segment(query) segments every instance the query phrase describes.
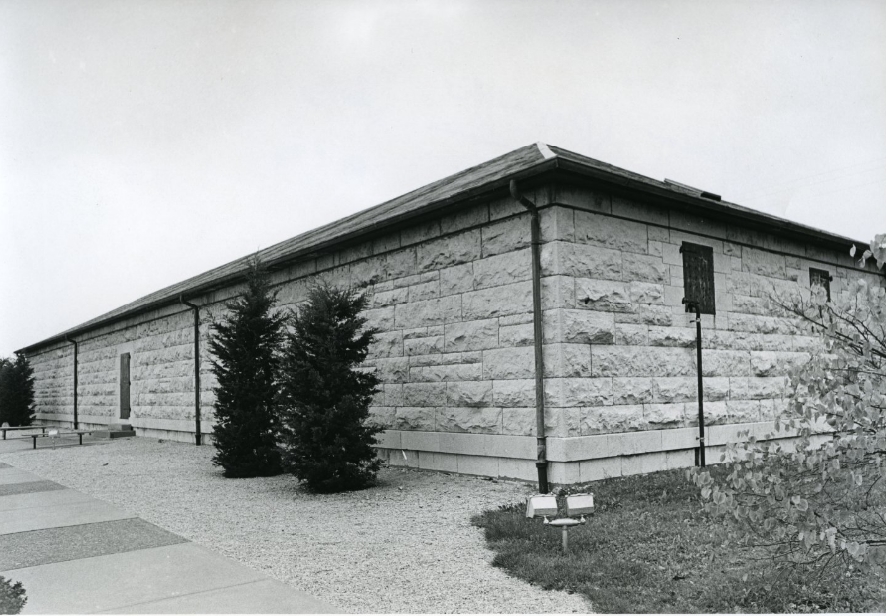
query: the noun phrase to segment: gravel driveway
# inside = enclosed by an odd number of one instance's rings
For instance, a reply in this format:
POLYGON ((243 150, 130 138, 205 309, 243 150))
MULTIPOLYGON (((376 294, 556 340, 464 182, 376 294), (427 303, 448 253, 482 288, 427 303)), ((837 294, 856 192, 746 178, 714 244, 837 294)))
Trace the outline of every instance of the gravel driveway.
POLYGON ((485 509, 524 499, 532 488, 523 484, 392 468, 382 469, 378 488, 340 495, 312 495, 300 490, 291 476, 248 479, 225 479, 211 461, 214 448, 136 438, 99 445, 0 454, 1 460, 120 506, 143 518, 351 612, 504 612, 508 613, 589 612, 591 606, 578 595, 545 591, 511 577, 491 566, 492 552, 486 549, 481 530, 471 526, 470 516, 485 509))

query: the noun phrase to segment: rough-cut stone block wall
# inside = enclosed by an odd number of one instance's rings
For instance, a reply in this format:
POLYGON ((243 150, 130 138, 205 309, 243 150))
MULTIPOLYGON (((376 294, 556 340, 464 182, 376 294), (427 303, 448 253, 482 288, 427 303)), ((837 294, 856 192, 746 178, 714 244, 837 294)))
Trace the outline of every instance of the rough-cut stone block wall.
POLYGON ((35 386, 35 406, 39 412, 56 417, 60 417, 71 411, 73 407, 73 344, 59 344, 42 350, 28 357, 34 372, 35 386))
MULTIPOLYGON (((695 314, 685 313, 681 245, 684 241, 713 247, 716 315, 702 315, 705 421, 707 426, 759 424, 769 422, 785 409, 789 369, 806 362, 817 341, 769 299, 796 296, 809 286, 809 268, 826 269, 832 274, 831 295, 845 293, 848 278, 865 277, 874 284, 883 284, 882 276, 857 271, 850 256, 806 247, 763 232, 753 232, 620 197, 580 189, 560 190, 554 200, 544 238, 543 265, 549 288, 555 288, 561 304, 545 311, 546 371, 545 390, 550 437, 571 438, 628 433, 627 439, 641 443, 643 431, 669 431, 655 436, 656 442, 643 444, 639 452, 661 459, 651 465, 663 468, 682 464, 666 458, 684 448, 682 462, 690 464, 692 443, 683 429, 698 425, 695 314)), ((610 459, 631 450, 615 448, 604 455, 588 451, 595 464, 582 462, 580 453, 569 454, 555 466, 555 481, 576 481, 636 471, 637 461, 610 459)), ((606 441, 593 440, 602 449, 606 441)))
MULTIPOLYGON (((762 437, 785 404, 787 370, 806 359, 816 343, 766 300, 771 293, 789 294, 809 285, 809 266, 833 273, 832 294, 844 293, 847 279, 860 275, 849 257, 742 228, 734 228, 667 209, 581 188, 551 184, 528 194, 541 208, 546 429, 552 482, 567 483, 692 464, 697 428, 695 329, 683 307, 682 241, 713 247, 717 315, 703 315, 705 405, 712 456, 743 427, 762 437)), ((365 367, 376 372, 382 384, 371 410, 372 420, 385 428, 380 440, 381 455, 392 463, 444 471, 533 479, 535 475, 535 366, 533 345, 530 222, 525 210, 508 198, 474 205, 272 272, 282 311, 297 308, 315 282, 365 288, 370 296, 369 323, 380 331, 365 367)), ((193 314, 182 305, 172 305, 80 336, 80 416, 83 426, 109 424, 119 417, 119 355, 132 353, 132 424, 140 435, 194 441, 193 314)), ((39 418, 62 424, 72 419, 72 345, 60 344, 31 356, 37 376, 39 418)), ((211 323, 243 288, 234 286, 188 300, 201 305, 201 405, 204 433, 212 433, 213 380, 207 343, 211 323)), ((883 285, 883 277, 868 273, 871 282, 883 285)))
MULTIPOLYGON (((78 414, 81 429, 99 428, 108 424, 123 421, 120 417, 120 355, 130 352, 131 412, 128 422, 141 434, 192 441, 195 422, 193 352, 193 317, 190 310, 183 310, 184 306, 173 306, 79 336, 78 389, 78 414)), ((73 345, 62 345, 51 351, 32 355, 31 360, 35 368, 38 419, 47 423, 70 426, 73 420, 73 345), (53 391, 64 389, 64 400, 53 399, 53 391)), ((207 382, 209 364, 205 359, 201 367, 204 429, 211 431, 212 413, 212 382, 207 382)), ((209 330, 205 321, 201 328, 201 335, 204 339, 209 330)))

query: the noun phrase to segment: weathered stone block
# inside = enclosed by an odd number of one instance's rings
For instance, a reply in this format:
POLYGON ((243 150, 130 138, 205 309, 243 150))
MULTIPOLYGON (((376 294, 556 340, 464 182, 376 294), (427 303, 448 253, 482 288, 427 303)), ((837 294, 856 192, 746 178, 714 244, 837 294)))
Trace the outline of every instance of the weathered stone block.
POLYGON ((532 311, 532 285, 531 280, 499 287, 464 293, 461 297, 463 315, 466 320, 474 320, 532 311))
MULTIPOLYGON (((668 216, 668 209, 662 206, 646 204, 622 197, 617 195, 612 195, 612 214, 629 218, 639 221, 652 223, 666 227, 669 225, 668 216)), ((663 241, 668 241, 666 236, 663 241)), ((668 229, 662 229, 666 232, 668 229)))
POLYGON ((682 376, 695 374, 695 357, 693 349, 662 347, 630 347, 595 345, 591 347, 592 363, 592 372, 594 376, 682 376))
POLYGON ((486 257, 516 250, 530 245, 530 224, 528 214, 493 223, 482 228, 482 256, 486 257))
POLYGON ((489 218, 488 205, 482 204, 457 211, 446 216, 440 219, 441 231, 444 234, 451 233, 488 222, 489 218))
POLYGON ((696 332, 694 328, 672 327, 650 326, 648 334, 650 346, 663 346, 692 347, 696 346, 696 332))
POLYGON ((540 224, 541 238, 543 242, 559 240, 574 241, 575 233, 574 212, 572 209, 561 207, 553 207, 540 211, 540 224))
POLYGON ((493 381, 493 405, 497 407, 535 407, 535 383, 534 379, 521 379, 519 380, 503 380, 493 381))
POLYGON ((556 343, 543 345, 544 376, 549 377, 584 377, 591 376, 590 347, 586 344, 573 344, 556 343))
POLYGON ((654 379, 654 384, 653 401, 659 403, 677 403, 697 400, 697 377, 659 377, 654 379))
POLYGON ((444 296, 461 293, 474 289, 473 263, 464 264, 440 270, 440 295, 444 296))
POLYGON ((705 401, 717 401, 726 399, 729 394, 729 379, 725 377, 707 377, 703 378, 704 396, 705 401))
POLYGON ((559 407, 597 406, 608 405, 612 403, 612 384, 611 379, 603 378, 545 378, 545 402, 546 406, 559 407))
POLYGON ((408 302, 418 302, 438 298, 440 295, 440 285, 439 280, 434 280, 411 286, 408 289, 408 302))
POLYGON ((529 248, 497 255, 478 260, 473 263, 475 288, 479 289, 493 287, 531 280, 531 256, 529 248))
POLYGON ((467 321, 447 324, 445 328, 445 339, 444 348, 446 352, 480 350, 498 347, 498 319, 486 319, 485 320, 467 321))
POLYGON ((395 423, 395 413, 396 409, 393 407, 373 406, 369 410, 369 416, 368 423, 386 429, 392 429, 395 423))
POLYGON ((372 307, 390 306, 395 304, 408 302, 408 288, 400 288, 386 291, 376 291, 370 295, 370 303, 372 307))
POLYGON ((742 261, 743 271, 753 274, 770 277, 781 278, 785 278, 786 273, 785 268, 785 256, 776 254, 765 251, 747 247, 743 247, 742 252, 742 261))
POLYGON ((481 234, 480 229, 457 234, 422 243, 416 247, 418 271, 426 271, 439 269, 473 261, 481 257, 481 234))
POLYGON ((669 266, 663 263, 662 259, 658 257, 628 253, 622 253, 622 279, 626 281, 637 281, 664 284, 668 284, 670 280, 670 275, 669 266))
POLYGON ((714 350, 703 351, 702 360, 703 376, 746 376, 750 374, 750 353, 746 351, 714 350))
POLYGON ((623 406, 587 407, 581 409, 581 435, 621 433, 642 430, 645 424, 642 405, 621 405, 623 406))
POLYGON ((458 407, 483 407, 492 405, 492 391, 493 389, 491 381, 477 381, 469 382, 448 382, 446 386, 446 395, 447 405, 458 407))
POLYGON ((576 307, 575 281, 572 277, 562 276, 547 276, 541 279, 542 309, 545 310, 556 308, 572 308, 576 307))
POLYGON ((608 344, 614 342, 614 322, 613 315, 608 313, 575 309, 563 309, 561 310, 552 310, 544 312, 544 335, 546 343, 563 342, 569 343, 608 344))
POLYGON ((407 356, 418 355, 424 355, 442 353, 444 348, 444 340, 443 336, 432 336, 430 337, 404 339, 404 351, 407 356))
POLYGON ((402 430, 433 431, 435 427, 435 408, 430 408, 398 407, 395 412, 392 425, 393 429, 402 430))
POLYGON ((616 323, 642 323, 654 325, 668 326, 672 324, 674 319, 671 306, 661 305, 649 305, 641 304, 636 306, 634 312, 620 313, 615 313, 614 317, 616 323))
POLYGON ((619 345, 648 346, 648 332, 649 326, 642 324, 635 324, 619 323, 615 325, 615 343, 619 345))
POLYGON ((682 427, 685 425, 684 414, 685 405, 681 403, 671 403, 667 404, 643 404, 644 414, 643 418, 648 429, 669 429, 682 427))
POLYGON ((558 184, 556 186, 556 202, 566 205, 570 205, 587 210, 607 213, 611 213, 611 198, 609 194, 604 192, 594 191, 581 187, 558 184))
POLYGON ((535 436, 536 432, 536 408, 502 408, 502 434, 522 436, 535 436))
POLYGON ((369 353, 369 357, 375 358, 382 357, 398 357, 403 355, 403 339, 402 332, 395 331, 393 332, 381 332, 376 334, 374 342, 370 346, 369 353))
POLYGON ((757 400, 729 400, 726 403, 729 420, 735 423, 742 423, 757 422, 761 420, 760 407, 760 402, 757 400))
POLYGON ((399 304, 394 307, 394 326, 398 328, 416 328, 442 324, 461 320, 461 296, 451 296, 438 299, 405 304, 399 304))
POLYGON ((787 375, 790 370, 803 365, 809 361, 810 357, 809 353, 780 352, 764 351, 755 351, 751 353, 751 370, 753 375, 761 377, 787 375))
POLYGON ((411 407, 431 407, 439 405, 446 397, 447 383, 404 383, 402 391, 402 395, 404 404, 411 407))
POLYGON ((563 408, 547 407, 545 410, 545 432, 547 436, 563 438, 581 436, 581 409, 577 408, 563 408))
POLYGON ((458 364, 436 365, 432 366, 410 367, 409 374, 410 381, 417 382, 473 381, 481 379, 482 366, 480 363, 466 364, 458 364))
POLYGON ((633 312, 631 301, 629 283, 580 278, 575 280, 576 295, 577 305, 593 310, 616 312, 633 312))
POLYGON ((502 408, 462 408, 444 407, 437 409, 436 418, 436 427, 439 432, 488 434, 500 434, 502 430, 502 408))
POLYGON ((652 378, 636 377, 618 377, 612 379, 612 403, 615 405, 633 405, 651 402, 654 396, 654 388, 652 378))
POLYGON ((786 377, 746 377, 730 378, 730 399, 745 399, 780 398, 784 396, 786 377))
POLYGON ((630 298, 633 303, 642 304, 661 304, 665 303, 664 298, 664 286, 662 285, 634 281, 630 283, 630 298))
POLYGON ((645 224, 593 213, 581 211, 575 211, 575 238, 576 242, 600 245, 624 251, 641 253, 646 254, 648 246, 648 238, 645 224))
POLYGON ((425 242, 441 235, 439 219, 420 224, 404 229, 400 232, 401 238, 401 245, 404 246, 421 242, 425 242))
POLYGON ((519 346, 532 345, 534 342, 534 327, 532 322, 512 325, 501 325, 499 328, 499 344, 502 346, 519 346))
POLYGON ((622 266, 621 252, 616 250, 588 245, 563 242, 553 242, 547 246, 556 246, 556 255, 559 263, 552 264, 550 274, 559 274, 582 278, 609 280, 621 280, 622 266))

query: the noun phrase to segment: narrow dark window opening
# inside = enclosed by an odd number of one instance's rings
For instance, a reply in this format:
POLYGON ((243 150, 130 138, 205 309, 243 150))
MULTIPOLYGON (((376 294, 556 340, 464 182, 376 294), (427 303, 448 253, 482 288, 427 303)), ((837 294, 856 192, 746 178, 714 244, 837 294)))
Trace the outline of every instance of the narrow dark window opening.
POLYGON ((130 378, 130 353, 124 353, 120 355, 120 419, 129 419, 131 411, 130 387, 131 383, 130 378))
POLYGON ((810 288, 814 286, 822 286, 826 291, 827 297, 827 301, 831 302, 830 281, 833 279, 828 271, 814 268, 810 268, 809 272, 810 282, 810 288))
POLYGON ((713 252, 712 247, 683 242, 680 250, 683 258, 684 292, 684 302, 686 306, 686 311, 694 311, 694 307, 697 303, 702 314, 715 314, 715 298, 713 252))

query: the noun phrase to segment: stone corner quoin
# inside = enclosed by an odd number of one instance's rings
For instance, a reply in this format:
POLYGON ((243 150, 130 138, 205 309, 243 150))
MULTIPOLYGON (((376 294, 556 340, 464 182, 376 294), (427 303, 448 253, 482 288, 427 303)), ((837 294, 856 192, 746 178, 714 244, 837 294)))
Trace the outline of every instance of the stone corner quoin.
MULTIPOLYGON (((697 433, 696 332, 684 305, 683 241, 712 248, 715 314, 702 316, 705 406, 710 461, 745 428, 762 437, 787 404, 789 369, 807 360, 817 344, 795 321, 768 305, 769 295, 788 296, 810 286, 810 268, 828 271, 832 296, 847 292, 849 281, 864 276, 871 284, 884 285, 884 278, 873 269, 859 270, 848 255, 833 249, 735 225, 644 200, 642 193, 627 197, 553 180, 536 191, 540 200, 544 387, 550 481, 563 484, 692 465, 697 433)), ((397 230, 380 232, 358 244, 341 245, 316 258, 302 259, 272 274, 283 308, 298 307, 311 283, 319 278, 340 286, 369 284, 370 306, 365 315, 380 331, 366 364, 382 382, 372 408, 372 420, 386 429, 379 437, 379 455, 393 465, 535 481, 536 410, 530 220, 528 212, 508 197, 497 196, 448 209, 397 230)), ((121 421, 120 355, 130 353, 130 420, 138 435, 193 442, 195 433, 193 313, 184 306, 171 304, 78 334, 78 408, 80 428, 98 427, 121 421)), ((34 370, 38 420, 51 425, 72 426, 74 346, 59 342, 28 350, 34 370)), ((208 339, 210 317, 219 315, 239 287, 229 286, 189 300, 203 306, 199 337, 208 339)), ((201 427, 211 439, 214 382, 205 344, 201 344, 201 427)))

